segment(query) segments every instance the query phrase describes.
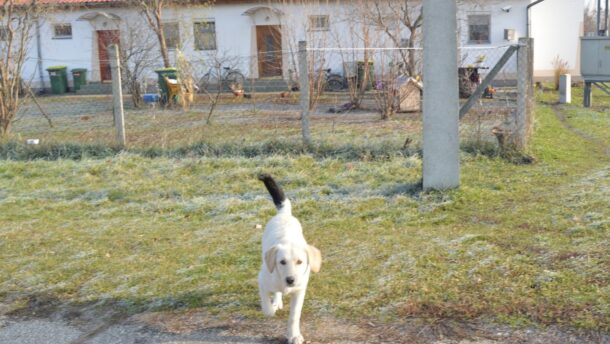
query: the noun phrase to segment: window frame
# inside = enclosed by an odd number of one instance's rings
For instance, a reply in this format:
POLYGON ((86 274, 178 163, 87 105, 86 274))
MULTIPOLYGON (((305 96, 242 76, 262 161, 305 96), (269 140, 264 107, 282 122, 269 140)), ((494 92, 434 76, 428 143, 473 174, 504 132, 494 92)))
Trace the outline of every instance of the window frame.
POLYGON ((472 13, 467 15, 468 35, 468 44, 476 45, 480 45, 491 44, 491 39, 492 29, 491 31, 492 23, 492 17, 490 13, 472 13), (487 39, 485 40, 477 39, 473 39, 473 26, 484 26, 487 25, 487 39), (471 22, 476 18, 474 17, 478 17, 477 21, 481 21, 481 17, 488 22, 485 24, 476 24, 471 22))
POLYGON ((216 20, 212 18, 207 19, 201 19, 193 21, 193 29, 194 47, 193 47, 195 51, 216 51, 218 46, 217 38, 216 25, 216 20), (213 46, 200 46, 200 44, 206 44, 198 38, 198 34, 208 34, 213 35, 213 39, 210 40, 210 42, 213 42, 213 46), (197 29, 198 25, 205 24, 210 24, 211 22, 213 25, 213 30, 209 28, 202 30, 197 29))
POLYGON ((176 21, 167 21, 169 22, 164 22, 162 23, 163 27, 163 32, 167 49, 170 50, 175 50, 180 49, 182 43, 181 39, 180 30, 180 22, 176 21), (168 28, 168 25, 175 25, 176 27, 176 41, 174 46, 170 46, 167 33, 165 30, 168 28))
POLYGON ((330 31, 330 15, 309 15, 308 18, 308 31, 330 31), (325 25, 313 25, 321 23, 317 21, 320 19, 324 19, 323 21, 325 25))
POLYGON ((71 39, 73 38, 73 34, 72 25, 71 23, 57 23, 53 24, 53 39, 71 39), (58 35, 57 29, 61 26, 65 27, 69 27, 70 29, 70 34, 68 35, 58 35))

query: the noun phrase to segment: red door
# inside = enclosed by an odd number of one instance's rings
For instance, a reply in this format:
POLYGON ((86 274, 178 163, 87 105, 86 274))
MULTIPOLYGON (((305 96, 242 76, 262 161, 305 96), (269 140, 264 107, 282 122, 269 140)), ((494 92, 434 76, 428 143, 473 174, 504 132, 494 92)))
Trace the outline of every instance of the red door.
POLYGON ((107 47, 112 44, 120 44, 120 32, 117 30, 101 30, 97 31, 98 41, 98 45, 100 68, 101 81, 111 81, 111 73, 109 60, 108 56, 107 47))

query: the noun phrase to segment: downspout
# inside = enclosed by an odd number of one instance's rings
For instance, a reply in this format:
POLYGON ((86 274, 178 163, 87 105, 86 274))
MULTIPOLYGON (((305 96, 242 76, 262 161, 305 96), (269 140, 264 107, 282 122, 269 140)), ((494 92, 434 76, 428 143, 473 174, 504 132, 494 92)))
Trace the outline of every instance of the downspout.
POLYGON ((42 55, 41 40, 40 27, 40 23, 38 17, 37 17, 35 21, 36 30, 36 34, 37 56, 37 63, 40 82, 41 92, 45 93, 44 92, 45 88, 44 80, 44 76, 42 63, 43 63, 42 55))
POLYGON ((538 0, 528 5, 526 9, 526 26, 527 24, 526 32, 526 36, 528 39, 531 35, 530 13, 530 9, 534 6, 546 0, 538 0))

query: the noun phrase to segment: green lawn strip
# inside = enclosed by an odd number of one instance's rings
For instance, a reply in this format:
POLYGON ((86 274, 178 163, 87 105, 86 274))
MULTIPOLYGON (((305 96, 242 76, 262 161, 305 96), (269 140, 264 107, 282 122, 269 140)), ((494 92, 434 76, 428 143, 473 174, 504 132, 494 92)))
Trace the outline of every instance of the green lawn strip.
POLYGON ((571 106, 567 106, 560 108, 564 111, 566 120, 570 125, 610 148, 610 107, 608 107, 608 111, 604 112, 594 111, 596 110, 584 109, 573 105, 571 106))
POLYGON ((608 171, 599 149, 563 128, 549 107, 539 107, 532 153, 538 160, 534 165, 515 165, 502 160, 466 154, 462 156, 462 187, 457 191, 422 193, 418 190, 422 162, 416 157, 395 157, 384 160, 319 159, 303 156, 149 159, 129 153, 99 160, 5 161, 0 167, 0 294, 18 293, 50 296, 66 301, 118 300, 127 304, 154 309, 190 307, 205 307, 220 313, 260 316, 255 278, 260 264, 260 229, 254 228, 274 214, 274 208, 255 174, 263 170, 275 175, 293 201, 295 214, 302 220, 308 240, 323 251, 324 261, 321 273, 312 277, 306 308, 306 314, 330 314, 352 318, 366 316, 388 319, 405 316, 467 318, 490 317, 513 323, 557 323, 592 329, 607 329, 609 283, 603 267, 607 266, 608 216, 608 171))
MULTIPOLYGON (((599 141, 607 146, 610 146, 610 96, 606 94, 602 91, 594 87, 592 94, 592 106, 586 109, 582 107, 583 97, 583 87, 572 87, 572 104, 563 104, 558 107, 564 113, 567 124, 599 141)), ((546 91, 542 94, 538 93, 536 98, 550 104, 558 103, 559 99, 558 92, 552 92, 546 91)))

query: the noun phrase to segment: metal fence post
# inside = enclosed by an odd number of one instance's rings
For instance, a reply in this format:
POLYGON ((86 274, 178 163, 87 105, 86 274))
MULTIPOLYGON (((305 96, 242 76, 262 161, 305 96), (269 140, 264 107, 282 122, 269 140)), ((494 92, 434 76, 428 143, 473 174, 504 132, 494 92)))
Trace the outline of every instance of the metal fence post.
POLYGON ((302 111, 301 120, 303 142, 306 146, 310 146, 312 144, 309 124, 309 113, 310 109, 309 88, 308 62, 307 55, 307 43, 304 41, 299 41, 298 46, 299 73, 300 89, 300 103, 302 111))
POLYGON ((592 85, 591 81, 586 81, 585 79, 584 84, 584 89, 583 106, 588 109, 591 105, 592 99, 592 85))
POLYGON ((113 106, 114 121, 117 132, 117 141, 120 146, 125 146, 126 142, 124 122, 124 114, 123 103, 120 68, 119 51, 118 45, 112 44, 107 47, 111 70, 112 82, 113 106))
POLYGON ((533 107, 533 38, 519 38, 519 49, 517 53, 517 108, 514 120, 514 128, 511 140, 516 149, 523 150, 527 145, 531 131, 533 107))

